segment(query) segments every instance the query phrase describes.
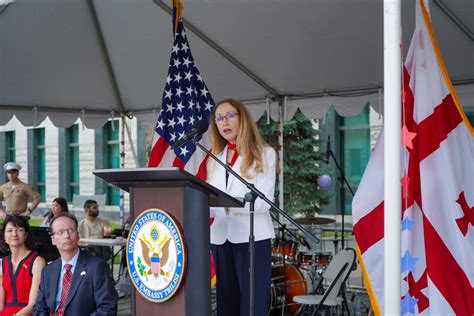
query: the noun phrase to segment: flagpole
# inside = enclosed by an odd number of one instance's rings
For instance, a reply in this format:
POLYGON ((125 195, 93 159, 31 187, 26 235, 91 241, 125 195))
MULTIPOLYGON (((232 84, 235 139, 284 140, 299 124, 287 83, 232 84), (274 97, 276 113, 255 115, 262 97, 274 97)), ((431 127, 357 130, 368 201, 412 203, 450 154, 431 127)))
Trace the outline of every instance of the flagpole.
POLYGON ((384 130, 385 134, 384 151, 384 237, 384 303, 383 314, 388 315, 400 315, 401 299, 401 209, 400 158, 401 130, 401 45, 401 0, 384 0, 384 105, 384 130))

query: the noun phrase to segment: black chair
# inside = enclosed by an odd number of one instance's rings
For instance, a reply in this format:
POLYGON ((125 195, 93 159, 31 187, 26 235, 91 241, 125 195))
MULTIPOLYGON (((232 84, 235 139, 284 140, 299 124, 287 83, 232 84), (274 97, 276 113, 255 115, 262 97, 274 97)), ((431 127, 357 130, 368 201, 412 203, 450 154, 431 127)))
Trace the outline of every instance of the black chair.
POLYGON ((58 251, 56 247, 52 243, 49 228, 45 227, 30 227, 30 238, 32 242, 32 250, 36 251, 44 258, 47 263, 55 260, 60 256, 58 251))

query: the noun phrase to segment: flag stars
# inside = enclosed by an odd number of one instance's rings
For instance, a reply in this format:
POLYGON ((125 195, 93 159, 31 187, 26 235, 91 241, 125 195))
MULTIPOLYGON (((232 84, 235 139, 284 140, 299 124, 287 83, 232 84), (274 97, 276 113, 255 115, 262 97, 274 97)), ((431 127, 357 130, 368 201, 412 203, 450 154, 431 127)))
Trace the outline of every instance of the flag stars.
POLYGON ((169 105, 168 106, 166 110, 166 112, 168 112, 173 113, 174 109, 175 109, 173 105, 171 104, 169 105))
POLYGON ((178 117, 178 124, 180 124, 183 128, 185 123, 186 123, 186 118, 185 120, 184 116, 180 116, 182 117, 178 117))
POLYGON ((187 42, 184 42, 182 45, 181 50, 185 52, 186 54, 189 49, 187 42))
MULTIPOLYGON (((191 48, 186 38, 186 34, 180 20, 178 30, 175 32, 174 41, 168 67, 168 74, 166 78, 166 84, 163 91, 161 114, 156 122, 155 131, 159 136, 164 138, 165 142, 168 146, 176 143, 179 139, 184 137, 187 131, 200 119, 207 119, 212 108, 213 100, 210 93, 207 88, 201 75, 197 75, 199 72, 191 55, 191 48), (203 111, 206 104, 210 111, 203 111), (196 109, 196 104, 200 104, 199 110, 196 109), (200 89, 204 89, 202 93, 200 89)), ((196 150, 195 146, 188 144, 187 147, 179 148, 174 149, 173 154, 181 160, 184 165, 188 163, 190 159, 194 159, 194 154, 196 150)), ((171 151, 170 147, 166 147, 163 152, 171 151)), ((157 144, 165 145, 161 142, 157 144)))
POLYGON ((189 65, 190 64, 193 62, 187 57, 186 56, 183 60, 183 66, 184 64, 187 68, 189 65))
POLYGON ((402 145, 409 149, 413 149, 413 139, 416 137, 417 133, 411 132, 408 129, 406 125, 403 125, 402 132, 402 145))
POLYGON ((410 220, 408 216, 405 216, 405 217, 401 223, 401 228, 402 232, 406 230, 408 231, 412 231, 413 227, 414 221, 410 220))
POLYGON ((172 94, 171 89, 169 90, 165 90, 165 97, 163 98, 168 98, 170 101, 172 98, 172 94))
POLYGON ((192 77, 193 76, 191 71, 189 71, 185 73, 185 78, 183 79, 188 80, 190 81, 192 77))
POLYGON ((177 73, 177 74, 173 76, 175 77, 174 80, 175 82, 179 83, 182 78, 180 74, 181 73, 177 73))
POLYGON ((404 297, 401 302, 401 314, 403 315, 407 313, 415 314, 415 306, 419 300, 414 297, 412 297, 408 292, 404 297))
POLYGON ((206 88, 205 86, 201 91, 201 95, 204 95, 202 96, 207 97, 207 95, 209 92, 206 88))
POLYGON ((160 119, 157 123, 156 129, 160 129, 163 130, 163 128, 166 124, 160 119))
POLYGON ((185 157, 189 152, 186 147, 185 145, 184 147, 180 147, 180 156, 181 156, 185 157))
POLYGON ((181 86, 180 88, 179 86, 176 90, 176 95, 179 97, 181 97, 181 94, 185 91, 181 90, 181 86))
POLYGON ((181 112, 183 111, 181 110, 185 108, 185 107, 182 102, 178 102, 180 103, 177 103, 177 110, 181 112))
POLYGON ((403 199, 405 199, 407 198, 409 194, 409 190, 410 180, 406 170, 404 170, 404 174, 402 178, 401 179, 402 191, 402 195, 403 199))
POLYGON ((179 58, 175 58, 177 59, 173 59, 173 66, 177 68, 179 68, 180 64, 181 66, 181 61, 180 63, 179 58))
POLYGON ((174 119, 174 118, 168 120, 168 125, 172 127, 173 129, 176 124, 175 120, 174 119))
POLYGON ((172 49, 172 53, 177 53, 179 51, 179 47, 177 43, 176 45, 173 45, 172 49))
POLYGON ((175 141, 177 137, 175 133, 170 133, 170 138, 171 142, 175 142, 175 141))
POLYGON ((205 110, 210 112, 212 110, 213 106, 213 104, 209 101, 204 105, 206 106, 205 110))
POLYGON ((410 272, 415 273, 416 271, 416 262, 420 259, 417 257, 415 257, 407 250, 404 255, 401 259, 401 272, 403 273, 407 271, 410 272))

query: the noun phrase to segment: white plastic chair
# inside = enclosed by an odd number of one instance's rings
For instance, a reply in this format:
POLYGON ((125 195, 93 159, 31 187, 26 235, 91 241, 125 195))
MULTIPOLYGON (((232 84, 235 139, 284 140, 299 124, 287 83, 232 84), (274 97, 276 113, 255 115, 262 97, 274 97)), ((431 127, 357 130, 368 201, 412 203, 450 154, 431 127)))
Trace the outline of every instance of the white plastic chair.
POLYGON ((343 285, 347 279, 354 264, 356 256, 355 254, 355 250, 351 248, 345 248, 340 251, 332 260, 322 275, 320 280, 316 288, 320 286, 324 280, 331 282, 322 295, 299 295, 292 298, 295 303, 311 305, 317 305, 317 306, 313 313, 315 316, 322 306, 334 307, 340 305, 346 309, 347 315, 350 315, 347 301, 343 289, 343 285))

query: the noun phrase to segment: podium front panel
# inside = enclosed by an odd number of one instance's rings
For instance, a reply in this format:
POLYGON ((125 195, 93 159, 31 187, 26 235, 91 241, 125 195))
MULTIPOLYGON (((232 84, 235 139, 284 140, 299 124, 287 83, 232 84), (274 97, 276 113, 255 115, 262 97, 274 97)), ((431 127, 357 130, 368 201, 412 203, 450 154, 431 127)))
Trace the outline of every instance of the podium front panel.
POLYGON ((187 186, 171 187, 159 187, 133 187, 130 191, 130 197, 131 213, 134 219, 143 211, 152 208, 164 210, 171 214, 181 226, 187 251, 187 266, 186 273, 182 287, 176 295, 168 301, 161 303, 155 303, 147 300, 135 290, 132 298, 133 314, 138 315, 170 314, 175 315, 211 315, 210 292, 209 227, 209 196, 204 192, 187 186))

